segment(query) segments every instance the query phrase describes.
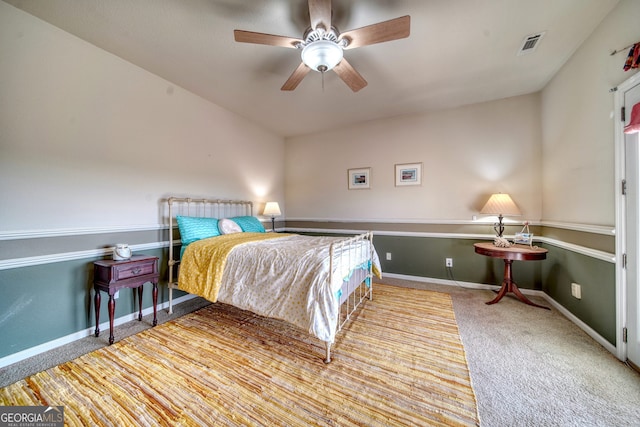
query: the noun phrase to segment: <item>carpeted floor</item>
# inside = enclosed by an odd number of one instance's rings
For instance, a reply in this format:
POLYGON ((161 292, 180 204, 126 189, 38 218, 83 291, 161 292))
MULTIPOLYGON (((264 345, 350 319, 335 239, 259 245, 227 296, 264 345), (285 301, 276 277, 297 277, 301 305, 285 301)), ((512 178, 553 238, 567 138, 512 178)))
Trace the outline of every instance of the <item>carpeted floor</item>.
MULTIPOLYGON (((632 427, 640 426, 640 374, 624 364, 554 308, 546 310, 524 304, 510 294, 494 305, 484 304, 495 297, 495 293, 489 290, 468 289, 462 286, 439 285, 399 279, 385 278, 384 283, 399 286, 405 286, 448 293, 452 298, 460 334, 466 353, 482 426, 491 427, 632 427)), ((545 306, 551 305, 540 297, 531 296, 532 301, 545 306)))
MULTIPOLYGON (((484 303, 496 296, 492 291, 384 277, 383 284, 429 290, 450 294, 452 299, 457 323, 466 354, 482 427, 542 427, 583 427, 587 426, 620 427, 640 425, 640 375, 620 361, 555 309, 544 310, 526 305, 509 295, 493 306, 484 303)), ((108 334, 104 333, 99 338, 89 336, 14 364, 0 370, 0 388, 29 376, 108 345, 108 334)), ((168 315, 165 309, 158 312, 158 321, 162 324, 210 304, 199 298, 195 298, 174 306, 174 315, 168 315)), ((149 328, 152 318, 149 314, 141 322, 131 321, 116 327, 116 341, 149 328)), ((548 305, 546 301, 538 297, 531 297, 536 303, 548 305)))
POLYGON ((377 284, 375 295, 337 337, 331 365, 322 363, 323 347, 319 341, 283 322, 264 318, 221 304, 212 305, 140 333, 0 389, 0 403, 4 405, 65 405, 65 419, 69 425, 274 425, 300 426, 319 425, 333 426, 364 425, 371 426, 410 425, 479 425, 476 401, 449 294, 377 284))

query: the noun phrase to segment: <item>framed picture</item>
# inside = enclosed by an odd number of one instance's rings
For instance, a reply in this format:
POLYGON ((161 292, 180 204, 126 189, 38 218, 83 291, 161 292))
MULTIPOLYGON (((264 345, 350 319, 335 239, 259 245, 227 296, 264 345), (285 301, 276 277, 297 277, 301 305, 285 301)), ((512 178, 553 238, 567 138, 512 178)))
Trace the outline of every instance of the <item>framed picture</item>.
POLYGON ((518 244, 522 244, 532 246, 533 233, 526 233, 520 232, 522 233, 515 233, 514 239, 514 243, 518 244))
POLYGON ((421 185, 422 179, 422 163, 409 163, 405 164, 395 164, 395 185, 400 186, 421 185))
POLYGON ((355 169, 348 169, 348 189, 370 189, 370 174, 371 168, 359 168, 355 169))

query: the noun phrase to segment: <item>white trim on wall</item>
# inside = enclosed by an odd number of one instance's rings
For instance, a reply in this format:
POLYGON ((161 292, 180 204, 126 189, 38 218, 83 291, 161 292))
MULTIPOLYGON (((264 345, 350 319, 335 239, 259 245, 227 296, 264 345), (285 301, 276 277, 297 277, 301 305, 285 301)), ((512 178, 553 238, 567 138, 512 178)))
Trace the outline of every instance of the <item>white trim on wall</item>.
POLYGON ((531 224, 534 225, 541 225, 547 227, 551 227, 561 229, 577 231, 606 235, 615 235, 615 227, 611 226, 595 225, 585 224, 569 223, 553 221, 542 221, 538 224, 531 224))
MULTIPOLYGON (((640 73, 636 73, 613 89, 615 91, 614 98, 614 111, 616 115, 614 122, 614 153, 615 165, 614 182, 617 187, 626 176, 625 165, 625 145, 623 123, 619 114, 624 104, 624 93, 636 85, 640 83, 640 73)), ((624 341, 624 328, 627 324, 627 273, 623 263, 619 261, 616 265, 616 337, 618 344, 617 357, 622 360, 626 360, 627 354, 627 345, 624 341)), ((615 206, 616 228, 619 232, 616 241, 616 253, 625 254, 627 247, 625 201, 621 191, 616 188, 615 193, 615 206)))
MULTIPOLYGON (((158 224, 143 224, 139 225, 116 226, 102 227, 67 228, 51 229, 27 230, 0 231, 0 241, 56 237, 63 237, 83 235, 103 234, 114 233, 124 233, 163 230, 167 230, 170 225, 158 224)), ((270 219, 258 218, 261 223, 270 224, 270 219)))
POLYGON ((137 225, 121 226, 99 227, 71 228, 50 229, 32 230, 20 230, 0 232, 0 241, 5 240, 15 240, 36 238, 59 237, 99 234, 147 231, 168 229, 168 225, 154 224, 149 225, 137 225))
MULTIPOLYGON (((160 230, 168 229, 168 225, 158 224, 143 224, 139 225, 98 227, 28 230, 0 231, 0 240, 15 240, 35 238, 58 237, 81 235, 134 232, 160 230)), ((496 221, 483 219, 473 220, 438 220, 416 219, 403 220, 391 219, 370 219, 366 220, 360 219, 316 218, 282 218, 279 220, 296 221, 327 222, 354 223, 397 223, 439 225, 468 225, 491 224, 496 221)), ((615 227, 598 225, 581 224, 547 221, 528 221, 530 225, 537 225, 584 232, 607 235, 615 235, 615 227)), ((522 221, 503 220, 505 224, 522 225, 522 221)), ((260 219, 261 222, 269 222, 268 220, 260 219)))
MULTIPOLYGON (((489 219, 482 218, 474 220, 440 220, 418 219, 401 219, 403 220, 385 218, 377 219, 350 219, 328 218, 291 218, 287 217, 285 221, 324 222, 357 223, 385 223, 408 224, 445 225, 477 225, 492 224, 496 222, 495 218, 489 219)), ((615 235, 615 227, 611 226, 561 222, 555 221, 527 221, 530 226, 541 226, 606 235, 615 235)), ((502 222, 508 225, 523 225, 525 221, 517 221, 506 219, 502 222)))
MULTIPOLYGON (((534 236, 534 241, 548 244, 577 253, 604 261, 614 263, 616 262, 615 254, 573 244, 550 238, 534 236)), ((422 232, 373 231, 374 235, 380 235, 406 237, 424 237, 454 239, 464 239, 493 240, 494 235, 482 234, 446 233, 422 232)), ((369 230, 351 229, 297 228, 286 228, 286 232, 310 232, 315 233, 322 232, 336 234, 353 234, 367 231, 369 230)), ((510 238, 510 236, 505 237, 510 238)))
POLYGON ((537 239, 534 236, 534 240, 538 240, 541 242, 545 243, 564 249, 577 253, 604 261, 612 263, 616 263, 616 258, 615 254, 594 249, 561 241, 545 237, 541 237, 537 239))
MULTIPOLYGON (((390 223, 425 224, 438 224, 445 225, 449 224, 454 225, 471 225, 487 223, 487 224, 495 222, 495 220, 485 220, 481 219, 475 220, 445 220, 423 219, 401 219, 401 220, 390 218, 353 219, 335 218, 311 218, 307 217, 303 218, 295 218, 287 217, 286 221, 322 222, 358 223, 390 223)), ((508 220, 504 220, 505 223, 520 224, 522 222, 508 220)), ((534 224, 531 221, 530 224, 534 224)))
MULTIPOLYGON (((71 252, 52 254, 39 256, 0 260, 0 271, 15 268, 34 266, 52 263, 68 261, 105 256, 110 256, 113 252, 113 247, 109 248, 97 249, 71 252)), ((129 245, 133 252, 169 247, 169 241, 158 242, 134 245, 129 245)))
MULTIPOLYGON (((123 227, 41 230, 14 232, 5 232, 0 234, 0 240, 16 240, 28 238, 49 237, 58 237, 87 234, 95 234, 117 232, 129 232, 168 229, 168 225, 148 225, 123 227)), ((103 248, 83 251, 78 251, 19 258, 0 260, 0 271, 9 269, 104 256, 111 255, 112 248, 103 248)), ((535 241, 546 243, 564 249, 608 262, 616 263, 616 255, 614 254, 541 236, 533 237, 535 241)), ((405 237, 427 237, 436 238, 492 240, 494 235, 484 234, 421 232, 381 231, 373 230, 374 234, 381 235, 405 237)), ((552 223, 554 227, 609 235, 614 233, 607 226, 560 223, 552 223)), ((287 228, 283 231, 290 232, 302 232, 342 234, 355 234, 368 231, 363 229, 295 228, 287 228)), ((133 252, 168 247, 169 241, 131 245, 133 252)), ((462 224, 477 225, 478 221, 435 220, 429 221, 404 221, 399 222, 394 223, 407 223, 411 222, 429 224, 462 224)), ((296 219, 302 221, 340 222, 358 224, 372 221, 358 220, 340 220, 334 219, 314 220, 308 219, 296 219)), ((376 220, 373 222, 393 222, 390 220, 376 220)))

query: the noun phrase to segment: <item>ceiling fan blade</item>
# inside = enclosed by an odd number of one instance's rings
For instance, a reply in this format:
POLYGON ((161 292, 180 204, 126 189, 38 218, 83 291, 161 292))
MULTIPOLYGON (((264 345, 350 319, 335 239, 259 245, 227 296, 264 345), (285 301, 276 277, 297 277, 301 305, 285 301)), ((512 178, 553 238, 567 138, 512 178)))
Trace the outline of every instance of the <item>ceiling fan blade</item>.
POLYGON ((333 69, 344 82, 355 92, 356 92, 363 88, 368 84, 366 80, 347 62, 347 60, 343 58, 341 62, 336 66, 333 69))
POLYGON ((405 38, 410 35, 410 15, 405 16, 348 31, 340 34, 340 39, 346 39, 349 43, 345 49, 349 49, 379 43, 405 38))
POLYGON ((234 37, 236 42, 240 42, 276 46, 291 48, 296 48, 297 44, 302 42, 301 39, 255 32, 240 30, 234 30, 234 37))
POLYGON ((311 69, 302 62, 291 75, 281 88, 281 90, 286 91, 291 91, 295 89, 311 69))
POLYGON ((315 30, 318 25, 321 23, 325 30, 331 29, 331 0, 309 0, 308 3, 309 5, 310 23, 312 29, 315 30))

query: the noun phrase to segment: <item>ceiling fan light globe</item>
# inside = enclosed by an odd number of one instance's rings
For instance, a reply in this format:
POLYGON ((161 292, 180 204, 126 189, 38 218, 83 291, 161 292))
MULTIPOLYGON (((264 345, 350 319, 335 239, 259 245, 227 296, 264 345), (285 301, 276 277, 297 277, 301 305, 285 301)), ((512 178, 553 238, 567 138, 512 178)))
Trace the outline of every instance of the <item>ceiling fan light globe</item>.
POLYGON ((301 54, 302 60, 307 66, 313 70, 320 72, 324 72, 333 69, 343 59, 343 48, 334 42, 326 40, 318 40, 306 45, 303 49, 301 54))

